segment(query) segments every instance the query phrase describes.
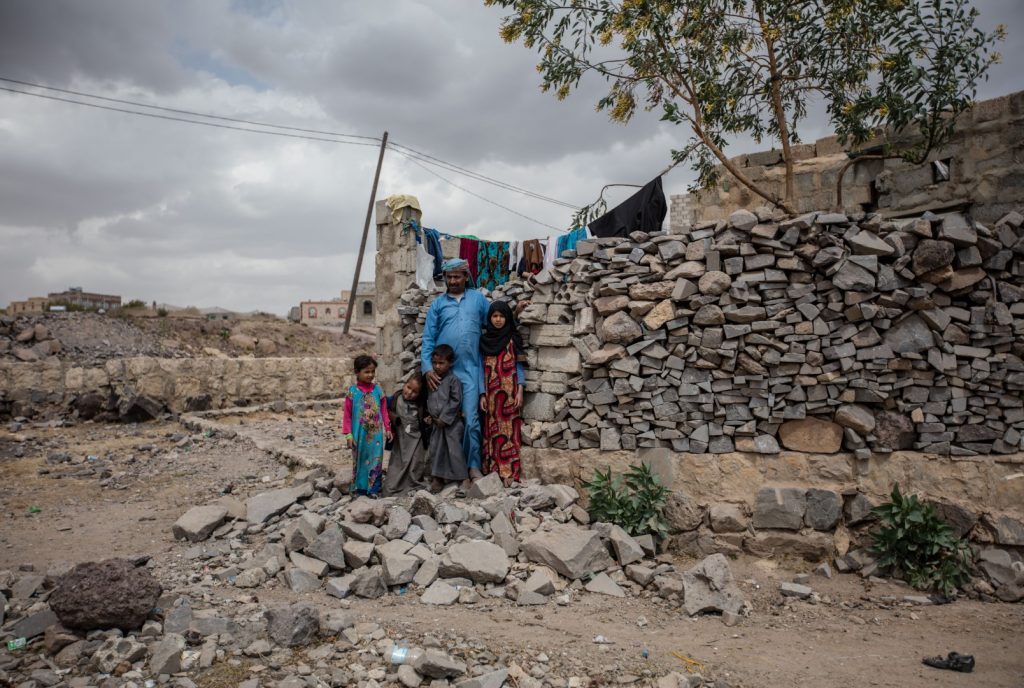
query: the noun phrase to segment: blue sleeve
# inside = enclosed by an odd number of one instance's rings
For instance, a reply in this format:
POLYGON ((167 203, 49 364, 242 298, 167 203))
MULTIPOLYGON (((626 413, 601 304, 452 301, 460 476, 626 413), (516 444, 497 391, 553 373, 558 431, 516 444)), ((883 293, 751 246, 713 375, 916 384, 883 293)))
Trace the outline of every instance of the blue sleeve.
POLYGON ((525 385, 525 372, 523 364, 520 362, 516 363, 517 382, 521 385, 525 385))
POLYGON ((438 334, 439 320, 439 314, 438 299, 434 300, 428 309, 422 338, 421 353, 421 373, 425 375, 428 372, 432 370, 431 356, 435 347, 438 334))

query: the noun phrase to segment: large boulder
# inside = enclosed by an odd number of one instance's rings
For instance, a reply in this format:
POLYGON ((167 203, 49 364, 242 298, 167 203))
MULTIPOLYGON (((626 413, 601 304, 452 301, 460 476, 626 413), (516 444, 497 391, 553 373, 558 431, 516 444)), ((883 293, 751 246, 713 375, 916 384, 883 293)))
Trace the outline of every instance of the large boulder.
POLYGON ((100 562, 87 562, 79 564, 61 578, 49 599, 50 606, 64 626, 71 629, 86 630, 118 628, 124 630, 132 630, 140 628, 154 606, 162 591, 162 586, 147 569, 136 567, 131 561, 124 559, 110 559, 100 562))
POLYGON ((312 484, 307 483, 296 487, 273 490, 255 495, 246 500, 246 520, 255 524, 263 523, 274 516, 282 513, 302 497, 306 497, 312 494, 313 488, 312 484))
POLYGON ((790 450, 812 453, 836 453, 841 449, 843 434, 842 427, 835 423, 811 417, 801 419, 791 420, 782 424, 779 429, 779 439, 784 447, 790 450))
POLYGON ((522 544, 521 549, 529 561, 544 564, 570 579, 580 579, 588 574, 603 570, 613 563, 598 533, 594 531, 584 531, 572 526, 557 526, 549 530, 537 532, 522 544))
POLYGON ((717 553, 706 558, 697 565, 683 574, 683 603, 685 612, 692 616, 700 613, 715 612, 724 612, 739 613, 745 604, 742 594, 734 583, 732 573, 725 555, 717 553))
POLYGON ((509 572, 509 562, 505 551, 498 545, 483 541, 458 542, 451 546, 441 559, 439 567, 440 575, 445 578, 465 577, 477 583, 501 583, 509 572))

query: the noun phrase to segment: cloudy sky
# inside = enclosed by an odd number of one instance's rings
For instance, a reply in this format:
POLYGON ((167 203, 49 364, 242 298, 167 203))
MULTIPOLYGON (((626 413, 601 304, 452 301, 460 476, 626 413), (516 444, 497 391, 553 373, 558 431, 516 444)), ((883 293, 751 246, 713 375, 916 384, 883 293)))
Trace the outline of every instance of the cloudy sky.
MULTIPOLYGON (((0 0, 0 77, 163 106, 297 127, 377 137, 386 129, 394 142, 489 176, 573 204, 589 203, 605 183, 643 183, 668 164, 669 150, 686 142, 686 133, 643 113, 627 126, 613 124, 593 108, 603 83, 590 81, 563 103, 539 91, 535 54, 519 45, 506 45, 496 36, 502 12, 477 0, 88 0, 0 0)), ((0 91, 0 304, 74 286, 149 301, 284 313, 301 299, 333 297, 350 283, 377 153, 377 148, 270 136, 137 116, 0 91)), ((387 152, 377 198, 408 192, 420 198, 427 226, 494 239, 539 237, 567 224, 572 211, 435 168, 426 169, 393 152, 387 152), (478 195, 525 215, 527 219, 479 199, 478 195)), ((1024 1, 978 0, 985 28, 1005 22, 1011 35, 1001 50, 1005 58, 978 93, 983 99, 1024 88, 1018 65, 1024 64, 1024 1)), ((679 168, 665 178, 666 193, 683 193, 691 177, 679 168)), ((806 141, 829 132, 813 120, 801 130, 806 141)), ((78 100, 85 98, 0 82, 0 86, 78 100)), ((364 262, 365 279, 372 279, 372 254, 364 262)))

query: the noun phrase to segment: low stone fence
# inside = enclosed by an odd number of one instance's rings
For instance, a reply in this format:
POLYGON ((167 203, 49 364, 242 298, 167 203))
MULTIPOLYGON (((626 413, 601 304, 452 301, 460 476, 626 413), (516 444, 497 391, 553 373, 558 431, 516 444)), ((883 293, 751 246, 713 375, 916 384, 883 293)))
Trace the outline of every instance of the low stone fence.
POLYGON ((279 400, 293 401, 339 397, 354 380, 351 360, 346 358, 211 358, 175 359, 139 357, 112 360, 100 367, 83 367, 55 359, 32 363, 0 362, 0 415, 31 416, 73 409, 84 419, 107 416, 117 416, 130 419, 145 419, 165 412, 176 413, 247 405, 279 400))

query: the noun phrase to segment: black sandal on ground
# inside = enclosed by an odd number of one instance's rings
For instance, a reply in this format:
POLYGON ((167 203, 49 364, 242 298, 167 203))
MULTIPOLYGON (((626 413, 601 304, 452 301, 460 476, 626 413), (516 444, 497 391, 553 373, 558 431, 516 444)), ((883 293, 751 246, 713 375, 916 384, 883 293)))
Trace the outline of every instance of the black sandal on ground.
POLYGON ((950 652, 946 658, 939 656, 931 657, 927 657, 922 660, 923 664, 934 668, 955 671, 965 673, 972 673, 975 666, 975 658, 971 655, 962 655, 956 652, 950 652))

